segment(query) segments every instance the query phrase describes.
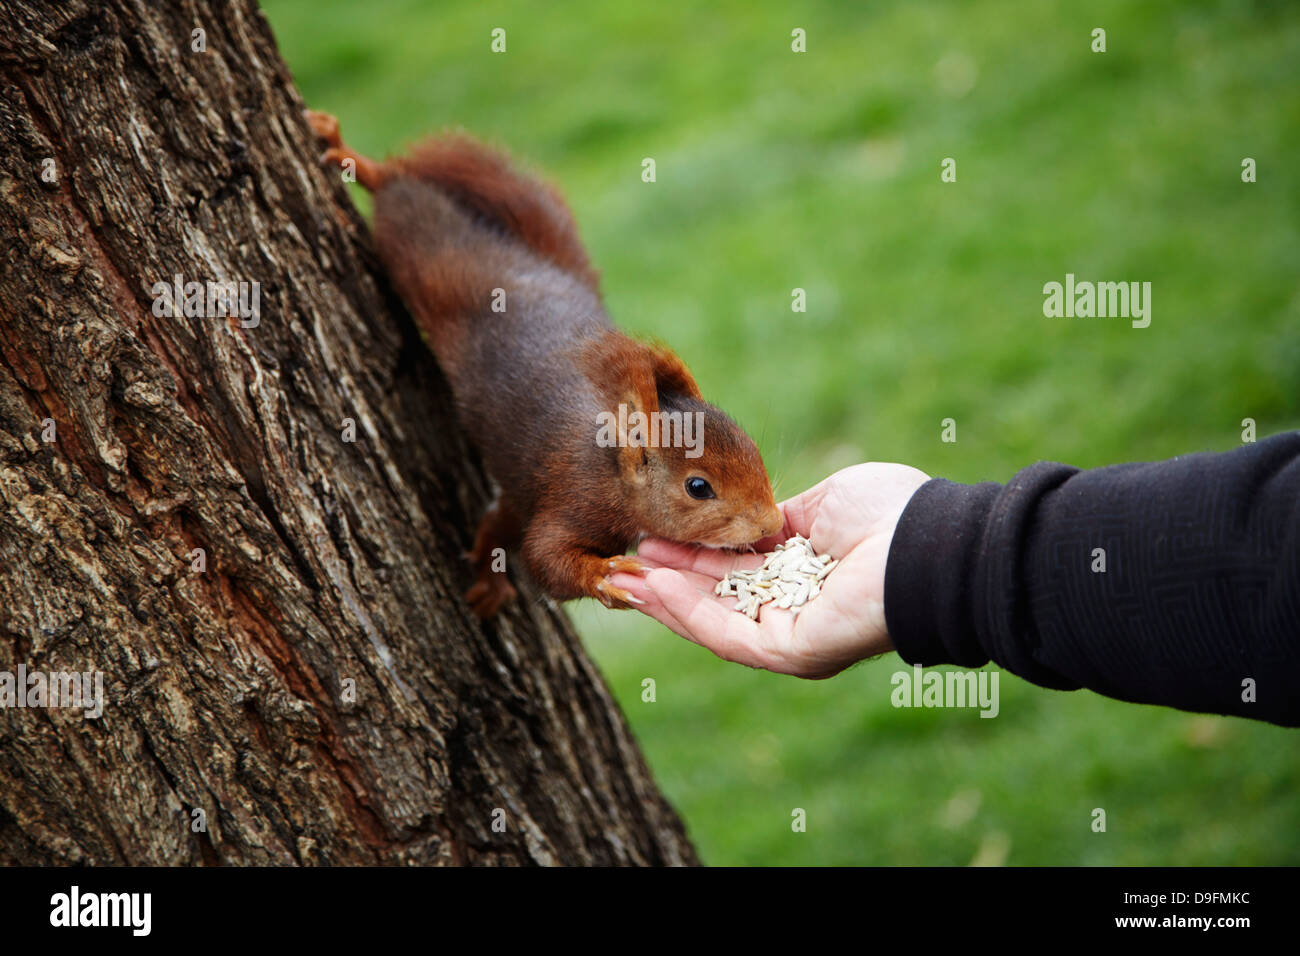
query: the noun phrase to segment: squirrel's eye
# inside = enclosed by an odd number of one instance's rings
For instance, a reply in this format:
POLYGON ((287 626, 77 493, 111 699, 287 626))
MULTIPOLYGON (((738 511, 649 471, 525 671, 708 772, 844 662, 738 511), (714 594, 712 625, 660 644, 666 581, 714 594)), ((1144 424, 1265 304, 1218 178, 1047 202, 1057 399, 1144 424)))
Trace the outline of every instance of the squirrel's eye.
POLYGON ((715 494, 709 482, 702 478, 698 477, 691 477, 686 480, 685 485, 685 489, 690 496, 697 499, 707 499, 714 498, 715 494))

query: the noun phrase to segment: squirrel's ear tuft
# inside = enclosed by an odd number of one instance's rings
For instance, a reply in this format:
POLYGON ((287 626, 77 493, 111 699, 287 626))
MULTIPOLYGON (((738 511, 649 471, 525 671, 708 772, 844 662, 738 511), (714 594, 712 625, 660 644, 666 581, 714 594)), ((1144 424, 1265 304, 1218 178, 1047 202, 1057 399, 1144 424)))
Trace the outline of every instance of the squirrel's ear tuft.
POLYGON ((630 391, 635 395, 637 408, 647 413, 658 411, 658 393, 668 393, 693 398, 701 398, 696 381, 681 359, 667 346, 636 341, 616 331, 609 331, 583 347, 581 359, 592 381, 600 387, 606 398, 620 398, 630 391))
POLYGON ((651 442, 652 417, 660 411, 660 393, 700 398, 699 390, 691 374, 679 357, 668 348, 634 340, 612 330, 584 347, 582 361, 592 381, 597 385, 618 421, 619 466, 626 480, 642 481, 641 469, 656 451, 651 442))
POLYGON ((653 357, 653 372, 657 392, 666 392, 692 398, 701 398, 700 392, 694 378, 681 359, 667 347, 657 346, 647 346, 653 357))
POLYGON ((690 372, 680 358, 667 347, 632 341, 631 359, 624 371, 624 400, 629 406, 648 415, 660 411, 660 395, 665 394, 696 398, 700 397, 699 390, 690 372))

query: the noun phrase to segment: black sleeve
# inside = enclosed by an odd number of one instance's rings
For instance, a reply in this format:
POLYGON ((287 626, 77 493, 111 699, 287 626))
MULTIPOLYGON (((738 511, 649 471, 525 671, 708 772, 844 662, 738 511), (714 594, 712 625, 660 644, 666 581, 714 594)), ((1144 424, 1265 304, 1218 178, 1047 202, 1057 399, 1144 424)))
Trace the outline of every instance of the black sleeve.
POLYGON ((892 642, 908 664, 979 667, 990 661, 1035 684, 1058 689, 1086 688, 1123 700, 1260 719, 1300 727, 1300 432, 1293 431, 1225 453, 1199 453, 1157 463, 1127 464, 1086 471, 1048 462, 1023 469, 1007 484, 962 485, 935 478, 918 489, 900 519, 888 557, 885 578, 885 614, 892 642))

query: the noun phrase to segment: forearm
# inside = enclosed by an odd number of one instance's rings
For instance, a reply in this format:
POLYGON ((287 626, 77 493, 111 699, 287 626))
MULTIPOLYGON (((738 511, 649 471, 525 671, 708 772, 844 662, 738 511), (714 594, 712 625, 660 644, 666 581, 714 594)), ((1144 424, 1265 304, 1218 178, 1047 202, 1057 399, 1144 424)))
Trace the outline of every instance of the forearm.
POLYGON ((1290 433, 1223 454, 1197 454, 1152 464, 1128 464, 1086 471, 1044 462, 1021 471, 1007 484, 957 485, 937 478, 918 489, 898 523, 886 568, 885 611, 892 642, 908 663, 981 666, 990 660, 1033 683, 1061 689, 1084 687, 1121 699, 1300 725, 1300 433, 1290 433), (1244 699, 1247 679, 1254 682, 1253 702, 1244 699))

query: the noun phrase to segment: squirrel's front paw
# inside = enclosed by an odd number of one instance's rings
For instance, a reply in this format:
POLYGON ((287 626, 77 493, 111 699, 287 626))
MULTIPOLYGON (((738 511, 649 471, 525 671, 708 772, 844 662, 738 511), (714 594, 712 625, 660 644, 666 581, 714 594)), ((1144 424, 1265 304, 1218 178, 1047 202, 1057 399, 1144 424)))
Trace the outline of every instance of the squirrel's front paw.
POLYGON ((625 589, 614 586, 610 581, 610 575, 621 572, 642 575, 651 568, 635 556, 617 556, 606 560, 607 573, 595 585, 596 594, 594 596, 607 607, 614 609, 628 609, 635 605, 641 605, 645 602, 637 598, 625 589))

